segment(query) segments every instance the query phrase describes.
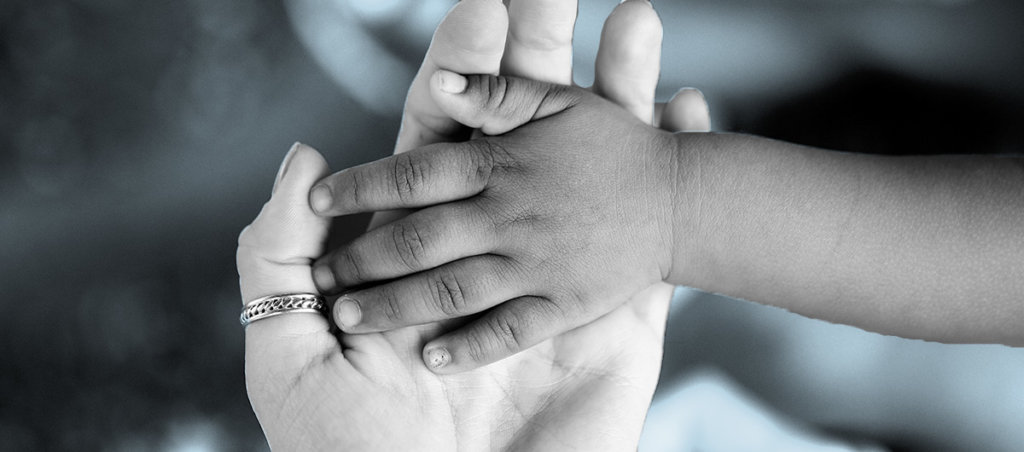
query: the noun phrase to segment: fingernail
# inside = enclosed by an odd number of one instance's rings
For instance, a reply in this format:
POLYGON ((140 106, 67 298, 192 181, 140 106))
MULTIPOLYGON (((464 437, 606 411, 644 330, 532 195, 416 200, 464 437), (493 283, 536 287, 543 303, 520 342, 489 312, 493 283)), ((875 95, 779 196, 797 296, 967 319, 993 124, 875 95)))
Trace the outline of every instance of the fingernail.
POLYGON ((462 93, 465 91, 469 81, 461 75, 450 71, 440 70, 437 72, 439 80, 439 88, 444 92, 452 94, 457 94, 462 93))
POLYGON ((426 351, 425 356, 425 364, 431 369, 439 369, 449 364, 451 360, 451 356, 445 347, 435 347, 426 351))
POLYGON ((686 87, 679 90, 674 97, 680 96, 687 96, 691 98, 696 98, 696 100, 702 108, 704 112, 708 112, 709 108, 707 101, 703 93, 699 89, 690 87, 686 87))
POLYGON ((313 275, 314 282, 320 292, 329 293, 335 290, 337 284, 333 273, 327 264, 318 264, 314 266, 313 275))
POLYGON ((705 100, 703 93, 699 89, 690 87, 685 87, 680 89, 677 93, 677 95, 694 95, 698 96, 701 100, 705 100))
POLYGON ((346 295, 338 299, 335 306, 335 318, 339 326, 343 328, 350 328, 358 324, 361 319, 361 310, 357 302, 352 298, 346 295))
POLYGON ((272 190, 272 194, 276 192, 278 185, 284 177, 287 172, 290 163, 297 150, 302 144, 296 141, 291 147, 284 158, 279 168, 279 170, 275 178, 275 181, 272 190))
POLYGON ((332 200, 333 196, 331 190, 327 185, 319 184, 312 188, 309 197, 310 205, 314 212, 319 213, 327 211, 330 207, 333 201, 332 200))

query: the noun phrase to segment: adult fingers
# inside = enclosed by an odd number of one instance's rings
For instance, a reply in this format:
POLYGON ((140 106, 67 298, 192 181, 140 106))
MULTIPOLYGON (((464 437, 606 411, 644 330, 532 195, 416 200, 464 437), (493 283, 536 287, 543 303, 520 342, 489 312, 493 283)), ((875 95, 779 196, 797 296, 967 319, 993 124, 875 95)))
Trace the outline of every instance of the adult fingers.
POLYGON ((482 75, 471 75, 465 76, 440 69, 431 79, 431 92, 440 108, 454 119, 467 126, 480 129, 484 134, 495 135, 507 132, 531 121, 544 118, 567 109, 580 101, 579 92, 573 88, 514 77, 482 75))
POLYGON ((309 204, 316 213, 323 216, 337 216, 362 212, 419 207, 462 199, 478 193, 486 186, 493 168, 502 164, 495 152, 483 140, 452 144, 440 143, 347 169, 333 174, 316 183, 309 193, 309 204))
POLYGON ((425 58, 409 90, 395 151, 399 153, 429 144, 443 142, 460 141, 468 137, 468 130, 439 109, 430 95, 430 78, 439 68, 464 73, 496 74, 500 67, 508 26, 508 16, 505 7, 499 2, 492 0, 464 0, 454 6, 437 28, 425 58))
MULTIPOLYGON (((577 9, 577 0, 515 0, 508 5, 509 25, 505 51, 501 64, 501 73, 546 82, 565 85, 572 84, 572 41, 577 9)), ((483 73, 479 72, 455 71, 465 73, 483 73)))
POLYGON ((347 333, 361 333, 391 330, 401 327, 461 317, 479 312, 525 293, 524 281, 516 267, 506 258, 494 255, 482 255, 456 261, 434 269, 374 287, 345 294, 335 303, 334 316, 337 324, 347 333))
POLYGON ((709 110, 708 106, 703 95, 699 90, 692 88, 683 88, 677 92, 665 106, 660 116, 659 123, 660 128, 672 132, 709 132, 711 128, 709 110))
POLYGON ((420 272, 462 258, 489 252, 498 241, 496 226, 487 214, 472 201, 441 205, 417 211, 406 217, 370 231, 319 259, 314 265, 313 274, 318 289, 325 293, 337 293, 346 288, 420 272))
POLYGON ((627 0, 616 7, 605 23, 602 31, 600 45, 595 66, 594 92, 626 109, 648 124, 652 124, 655 91, 659 75, 663 31, 661 22, 648 0, 627 0))

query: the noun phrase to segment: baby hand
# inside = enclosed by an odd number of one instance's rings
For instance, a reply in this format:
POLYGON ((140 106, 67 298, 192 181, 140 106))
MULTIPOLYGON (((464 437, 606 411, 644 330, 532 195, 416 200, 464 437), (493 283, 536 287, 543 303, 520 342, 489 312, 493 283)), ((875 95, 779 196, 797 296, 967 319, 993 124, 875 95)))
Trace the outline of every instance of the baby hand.
POLYGON ((423 357, 436 372, 457 372, 487 364, 601 317, 638 291, 664 279, 671 256, 673 186, 676 160, 673 135, 650 127, 619 107, 581 89, 509 77, 479 75, 465 76, 439 70, 431 80, 431 91, 438 105, 451 117, 488 135, 468 142, 432 145, 336 173, 313 185, 309 203, 319 215, 332 216, 399 208, 423 208, 407 217, 372 230, 314 264, 314 279, 321 292, 336 293, 358 287, 338 300, 333 317, 345 333, 373 332, 482 313, 476 320, 426 345, 423 357))

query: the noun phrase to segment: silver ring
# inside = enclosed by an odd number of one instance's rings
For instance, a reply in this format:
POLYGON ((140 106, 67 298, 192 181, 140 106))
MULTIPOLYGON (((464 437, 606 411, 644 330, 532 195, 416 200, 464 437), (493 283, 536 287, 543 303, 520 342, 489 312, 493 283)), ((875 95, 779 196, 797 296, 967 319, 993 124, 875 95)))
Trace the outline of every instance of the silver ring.
POLYGON ((260 298, 247 303, 243 309, 239 319, 242 326, 246 326, 255 321, 287 313, 327 313, 327 307, 324 297, 316 294, 301 293, 299 294, 292 294, 274 295, 260 298))

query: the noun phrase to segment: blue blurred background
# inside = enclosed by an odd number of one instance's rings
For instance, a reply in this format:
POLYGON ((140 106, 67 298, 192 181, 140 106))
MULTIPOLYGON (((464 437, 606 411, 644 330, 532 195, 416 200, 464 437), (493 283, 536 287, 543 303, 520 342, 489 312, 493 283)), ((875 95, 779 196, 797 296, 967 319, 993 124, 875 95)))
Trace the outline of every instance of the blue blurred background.
MULTIPOLYGON (((266 447, 245 395, 234 252, 237 235, 267 199, 278 164, 292 141, 301 140, 322 150, 336 169, 389 155, 397 130, 402 99, 436 26, 452 0, 192 0, 153 2, 122 0, 5 0, 0 6, 0 416, 0 450, 256 450, 266 447)), ((887 153, 964 152, 1021 152, 1024 147, 1024 4, 1008 0, 660 0, 654 3, 666 27, 660 99, 683 86, 700 87, 708 98, 716 130, 745 131, 833 149, 887 153)), ((873 440, 896 450, 1024 450, 1024 350, 995 346, 950 346, 886 337, 803 318, 775 309, 685 290, 678 293, 669 325, 666 358, 656 406, 709 374, 795 423, 836 437, 873 440)), ((589 85, 600 26, 617 1, 583 1, 576 33, 577 83, 589 85)), ((651 451, 687 444, 668 416, 651 430, 651 451)), ((737 428, 720 421, 720 431, 737 428)))

